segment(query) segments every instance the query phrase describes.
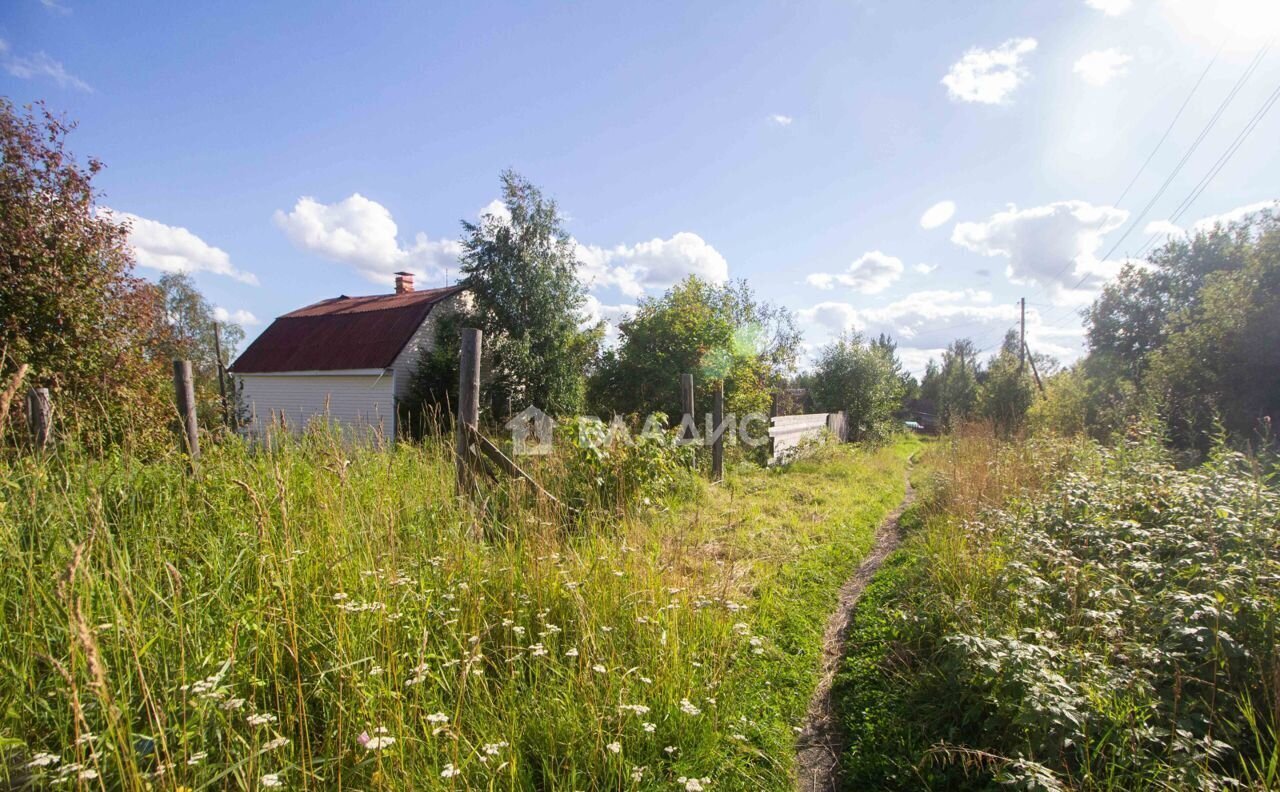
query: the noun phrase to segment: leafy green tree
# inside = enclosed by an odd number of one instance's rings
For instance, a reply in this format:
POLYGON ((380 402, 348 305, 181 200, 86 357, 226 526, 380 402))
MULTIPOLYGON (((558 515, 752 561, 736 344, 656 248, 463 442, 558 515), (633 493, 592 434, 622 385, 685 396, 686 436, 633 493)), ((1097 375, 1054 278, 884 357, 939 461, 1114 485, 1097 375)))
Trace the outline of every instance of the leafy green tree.
POLYGON ((1030 367, 1022 363, 1018 331, 1010 330, 1006 335, 1000 351, 988 365, 979 390, 977 408, 978 413, 991 424, 1000 435, 1009 436, 1021 429, 1032 404, 1034 395, 1030 367))
POLYGON ((623 414, 661 412, 673 417, 681 415, 679 376, 683 373, 693 373, 698 399, 696 410, 702 415, 710 410, 710 386, 724 382, 727 411, 739 415, 768 411, 772 393, 795 364, 801 337, 788 310, 758 300, 744 280, 720 286, 691 275, 658 298, 643 298, 634 314, 619 324, 620 341, 616 348, 605 352, 590 379, 591 405, 598 412, 623 414))
POLYGON ((244 339, 244 331, 237 323, 216 321, 213 308, 199 291, 191 277, 183 273, 165 273, 157 284, 163 302, 164 312, 170 331, 158 350, 165 359, 191 359, 202 422, 214 426, 222 420, 218 377, 219 365, 217 350, 220 344, 223 366, 227 365, 244 339))
POLYGON ((1251 225, 1242 224, 1216 228, 1196 235, 1188 240, 1176 239, 1155 251, 1145 263, 1127 265, 1115 282, 1107 286, 1086 313, 1087 335, 1091 356, 1110 359, 1112 369, 1136 382, 1144 373, 1150 354, 1163 345, 1173 328, 1170 322, 1179 312, 1196 308, 1200 291, 1210 273, 1243 269, 1251 244, 1251 225))
POLYGON ((901 407, 905 386, 895 352, 897 346, 884 335, 868 343, 859 334, 844 334, 823 348, 818 357, 812 379, 811 390, 816 408, 822 411, 844 411, 850 439, 857 441, 881 439, 890 434, 898 424, 893 415, 901 407))
POLYGON ((104 166, 93 158, 83 167, 66 148, 66 138, 74 127, 40 107, 21 110, 0 97, 0 372, 6 380, 21 363, 31 365, 27 383, 52 389, 59 432, 94 445, 116 443, 127 439, 142 445, 168 443, 166 418, 172 413, 168 365, 158 353, 169 335, 158 288, 133 276, 134 261, 127 240, 128 228, 94 206, 99 196, 92 180, 104 166))
POLYGON ((921 385, 921 397, 932 403, 943 426, 951 428, 974 416, 979 390, 979 365, 975 346, 970 339, 956 339, 944 351, 940 365, 930 361, 921 385))
POLYGON ((479 223, 463 222, 462 284, 468 287, 474 303, 467 322, 485 332, 485 402, 499 417, 529 404, 554 414, 572 414, 583 407, 586 369, 597 353, 603 328, 579 329, 586 292, 577 277, 578 266, 572 241, 564 228, 556 204, 527 180, 510 170, 502 172, 503 198, 508 217, 488 213, 479 223))
POLYGON ((1177 448, 1200 453, 1207 452, 1216 426, 1238 440, 1249 440, 1266 431, 1264 423, 1280 418, 1280 273, 1280 221, 1269 211, 1239 221, 1167 243, 1142 265, 1128 266, 1116 283, 1108 286, 1087 313, 1090 352, 1082 371, 1091 379, 1086 391, 1134 394, 1122 410, 1109 410, 1112 424, 1117 413, 1161 415, 1168 438, 1177 448))

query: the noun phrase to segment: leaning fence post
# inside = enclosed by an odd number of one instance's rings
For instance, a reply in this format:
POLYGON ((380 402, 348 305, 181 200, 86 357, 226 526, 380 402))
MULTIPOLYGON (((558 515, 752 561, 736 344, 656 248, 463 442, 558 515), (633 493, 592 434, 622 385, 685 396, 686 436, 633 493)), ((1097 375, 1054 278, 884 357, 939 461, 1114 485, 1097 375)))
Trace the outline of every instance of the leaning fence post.
POLYGON ((50 393, 47 388, 31 388, 28 392, 26 398, 26 414, 28 427, 33 447, 38 451, 42 451, 48 446, 51 434, 52 416, 52 405, 50 393))
POLYGON ((690 440, 696 435, 693 427, 696 423, 695 415, 693 378, 692 374, 686 373, 680 375, 681 399, 681 408, 682 412, 681 423, 686 427, 681 433, 681 440, 690 440))
POLYGON ((479 403, 480 365, 482 350, 482 331, 474 328, 462 328, 461 332, 459 394, 455 431, 456 475, 458 493, 468 493, 472 488, 472 465, 470 449, 471 441, 468 430, 476 428, 478 423, 479 403))
POLYGON ((173 364, 175 395, 180 423, 180 449, 187 452, 193 460, 198 459, 200 454, 194 385, 191 362, 187 360, 174 360, 173 364))
POLYGON ((715 437, 712 450, 712 468, 711 475, 713 481, 723 481, 724 443, 724 389, 723 380, 717 384, 713 397, 712 422, 715 437))

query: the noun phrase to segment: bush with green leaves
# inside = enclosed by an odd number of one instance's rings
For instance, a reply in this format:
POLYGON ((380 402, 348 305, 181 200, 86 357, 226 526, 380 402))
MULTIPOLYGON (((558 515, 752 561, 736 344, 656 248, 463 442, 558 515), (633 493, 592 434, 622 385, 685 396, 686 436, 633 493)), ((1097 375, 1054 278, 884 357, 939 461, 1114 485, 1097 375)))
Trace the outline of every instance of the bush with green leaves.
POLYGON ((558 433, 561 444, 559 451, 566 473, 563 480, 567 486, 566 498, 570 504, 580 508, 612 510, 639 502, 649 504, 690 492, 697 459, 696 447, 679 442, 679 429, 665 429, 666 416, 658 413, 649 420, 650 428, 636 432, 619 424, 606 424, 596 418, 581 417, 565 422, 558 433))
POLYGON ((837 687, 852 740, 846 763, 852 787, 979 789, 995 781, 1021 788, 1099 790, 1273 788, 1279 783, 1280 663, 1280 495, 1249 458, 1223 451, 1199 469, 1179 470, 1150 442, 1108 450, 1083 444, 1072 446, 1073 462, 1062 472, 1046 475, 1047 485, 963 522, 945 514, 946 485, 940 490, 945 509, 929 518, 860 605, 852 638, 853 651, 837 687))

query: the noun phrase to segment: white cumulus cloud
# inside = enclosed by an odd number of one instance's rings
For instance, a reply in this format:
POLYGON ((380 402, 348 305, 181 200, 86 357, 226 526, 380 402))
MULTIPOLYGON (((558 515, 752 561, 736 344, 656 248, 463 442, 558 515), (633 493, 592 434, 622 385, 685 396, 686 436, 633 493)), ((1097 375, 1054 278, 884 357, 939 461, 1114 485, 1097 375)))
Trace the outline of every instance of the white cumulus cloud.
POLYGON ((1109 16, 1118 16, 1128 11, 1132 6, 1132 0, 1084 0, 1088 6, 1109 16))
POLYGON ((1025 79, 1028 73, 1022 62, 1024 58, 1036 49, 1037 41, 1033 38, 1014 38, 1006 41, 998 47, 989 50, 974 48, 967 51, 960 60, 953 65, 941 82, 947 87, 949 96, 956 101, 996 104, 1004 103, 1014 91, 1025 79))
POLYGON ((1083 56, 1076 61, 1073 68, 1074 72, 1090 85, 1103 86, 1124 73, 1128 64, 1132 61, 1132 57, 1114 48, 1104 50, 1092 51, 1083 56))
POLYGON ((1009 259, 1006 274, 1011 281, 1021 284, 1035 283, 1051 288, 1065 301, 1072 300, 1067 292, 1078 283, 1085 292, 1096 290, 1101 282, 1117 273, 1122 263, 1098 260, 1097 256, 1104 235, 1121 226, 1128 217, 1129 212, 1108 206, 1097 206, 1075 199, 1022 210, 1014 206, 993 215, 985 221, 960 223, 956 225, 951 238, 953 243, 982 255, 1009 259))
POLYGON ((656 238, 633 245, 619 245, 609 248, 578 243, 576 249, 580 264, 579 277, 590 289, 616 287, 624 294, 631 297, 640 297, 648 287, 665 288, 692 274, 714 283, 724 283, 728 278, 728 263, 716 249, 697 234, 690 232, 680 232, 667 239, 656 238))
POLYGON ((103 207, 100 211, 115 222, 127 222, 129 226, 128 241, 140 266, 164 272, 176 272, 191 273, 202 272, 229 277, 250 285, 258 285, 258 279, 254 274, 242 271, 233 266, 229 255, 223 250, 207 243, 187 228, 169 225, 133 214, 103 207))
POLYGON ((220 306, 215 306, 213 311, 215 320, 224 323, 230 322, 242 326, 251 326, 260 324, 260 320, 255 315, 249 311, 244 309, 238 309, 231 311, 220 306))
POLYGON ((433 240, 420 232, 408 243, 401 243, 397 225, 387 207, 355 192, 347 198, 332 204, 321 203, 310 197, 301 197, 289 213, 277 209, 273 219, 296 247, 351 266, 370 281, 383 284, 393 283, 395 271, 409 271, 427 281, 442 279, 444 268, 455 268, 463 247, 458 241, 446 239, 433 240))
POLYGON ((879 293, 901 277, 905 268, 901 260, 876 249, 864 254, 850 265, 844 273, 815 273, 807 276, 806 282, 819 289, 829 290, 838 285, 846 286, 865 294, 879 293))
POLYGON ((954 216, 956 209, 956 204, 948 200, 944 200, 933 205, 924 212, 920 219, 920 226, 925 229, 934 229, 946 223, 954 216))
POLYGON ((783 127, 790 126, 794 120, 791 116, 780 114, 773 114, 768 116, 768 120, 777 125, 783 127))

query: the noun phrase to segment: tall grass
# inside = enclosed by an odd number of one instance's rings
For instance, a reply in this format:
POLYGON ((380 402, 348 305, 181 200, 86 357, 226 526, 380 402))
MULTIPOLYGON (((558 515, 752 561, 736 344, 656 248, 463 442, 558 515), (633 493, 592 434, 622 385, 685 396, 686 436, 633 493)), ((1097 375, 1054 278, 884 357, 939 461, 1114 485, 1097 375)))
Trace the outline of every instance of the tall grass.
MULTIPOLYGON (((89 789, 471 789, 786 788, 796 728, 817 672, 821 627, 839 581, 866 551, 875 525, 900 496, 907 446, 862 453, 841 448, 782 472, 736 467, 723 485, 672 481, 659 496, 625 509, 558 509, 506 483, 485 487, 489 499, 471 503, 454 496, 452 453, 446 443, 402 444, 389 451, 345 444, 323 432, 296 439, 276 438, 269 453, 232 440, 209 447, 193 475, 181 459, 143 462, 125 455, 96 459, 71 452, 9 460, 0 471, 0 609, 0 785, 63 784, 89 789)), ((548 459, 540 469, 554 492, 573 467, 548 459)))

